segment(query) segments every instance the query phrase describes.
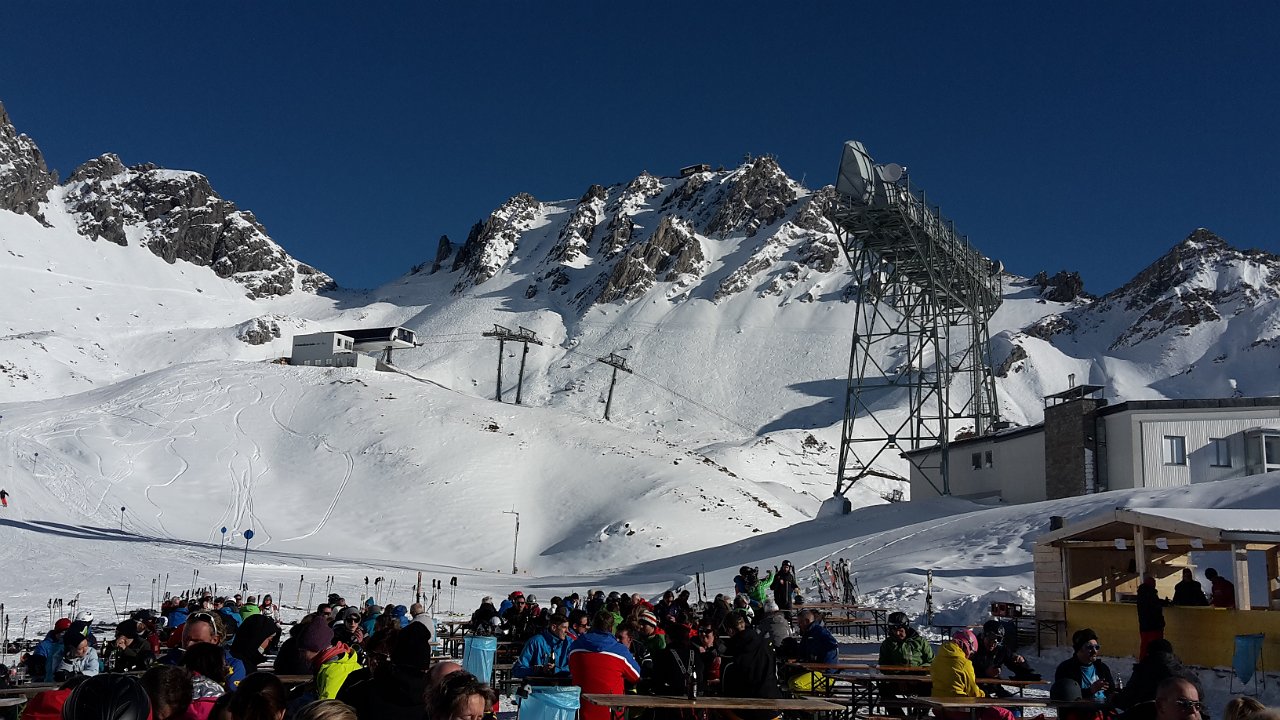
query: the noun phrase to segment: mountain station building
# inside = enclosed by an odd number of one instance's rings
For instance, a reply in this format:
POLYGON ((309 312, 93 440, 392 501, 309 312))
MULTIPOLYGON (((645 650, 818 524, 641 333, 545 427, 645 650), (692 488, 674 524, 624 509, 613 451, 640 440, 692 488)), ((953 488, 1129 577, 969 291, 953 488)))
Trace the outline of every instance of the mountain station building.
MULTIPOLYGON (((1043 423, 1004 430, 984 436, 960 439, 948 444, 950 495, 975 499, 995 496, 1008 503, 1018 504, 1123 489, 1169 487, 1280 471, 1280 397, 1130 401, 1111 405, 1100 396, 1101 386, 1083 385, 1046 397, 1043 423)), ((928 499, 942 495, 940 445, 903 452, 910 461, 910 500, 928 499)))
POLYGON ((354 367, 368 369, 380 369, 380 363, 390 363, 392 350, 397 348, 406 349, 416 347, 416 336, 413 331, 400 327, 385 327, 335 331, 293 336, 290 365, 333 367, 354 367), (382 352, 382 360, 369 355, 370 352, 382 352))

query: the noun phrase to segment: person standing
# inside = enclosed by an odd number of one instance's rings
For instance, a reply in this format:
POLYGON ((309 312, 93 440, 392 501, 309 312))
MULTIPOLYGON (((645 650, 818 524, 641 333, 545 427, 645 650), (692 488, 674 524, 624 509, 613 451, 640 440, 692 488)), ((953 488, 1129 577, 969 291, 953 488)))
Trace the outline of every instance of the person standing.
POLYGON ((1147 657, 1149 645, 1152 641, 1163 638, 1163 632, 1165 625, 1165 620, 1163 614, 1163 606, 1168 603, 1158 596, 1155 578, 1148 574, 1144 578, 1137 591, 1136 604, 1140 637, 1140 649, 1138 658, 1140 662, 1147 657))
POLYGON ((786 618, 790 621, 794 597, 797 586, 797 582, 793 566, 789 560, 784 560, 781 565, 775 572, 771 588, 774 595, 774 600, 780 610, 785 614, 786 618))
POLYGON ((1236 609, 1234 584, 1230 581, 1218 574, 1214 568, 1207 568, 1204 575, 1211 581, 1210 600, 1210 605, 1217 608, 1236 609))
POLYGON ((1172 604, 1182 606, 1207 606, 1208 602, 1202 586, 1194 577, 1193 571, 1189 568, 1183 568, 1182 573, 1182 580, 1175 585, 1172 604))
MULTIPOLYGON (((623 694, 626 690, 626 684, 639 682, 641 669, 639 664, 626 646, 615 638, 613 634, 615 619, 612 613, 603 609, 594 617, 591 631, 582 635, 570 645, 569 667, 573 683, 582 688, 582 693, 623 694)), ((611 713, 608 707, 595 705, 587 701, 582 704, 581 715, 582 720, 609 720, 611 713)))
POLYGON ((7 491, 0 487, 0 507, 7 507, 7 499, 8 495, 7 491))

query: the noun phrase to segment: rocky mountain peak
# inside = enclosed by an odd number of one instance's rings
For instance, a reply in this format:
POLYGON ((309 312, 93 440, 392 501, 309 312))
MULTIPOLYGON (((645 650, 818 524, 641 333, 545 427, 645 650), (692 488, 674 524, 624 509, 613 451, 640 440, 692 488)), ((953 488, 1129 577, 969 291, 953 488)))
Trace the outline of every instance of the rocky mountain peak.
POLYGON ((114 153, 104 153, 98 157, 87 161, 78 167, 67 180, 68 184, 92 180, 104 180, 124 173, 127 169, 120 157, 114 153))
POLYGON ((252 298, 286 294, 295 290, 295 277, 304 291, 318 291, 336 286, 331 278, 292 258, 268 236, 265 229, 253 214, 218 196, 205 176, 196 172, 167 170, 150 163, 126 167, 118 155, 107 153, 79 166, 66 184, 65 203, 77 220, 78 231, 87 237, 127 245, 131 227, 144 247, 171 263, 181 260, 213 269, 216 274, 243 284, 252 298))
POLYGON ((706 226, 706 233, 723 235, 732 232, 744 230, 748 236, 754 236, 762 227, 772 224, 784 216, 788 208, 796 202, 798 195, 796 184, 784 173, 773 156, 765 156, 747 162, 732 174, 728 187, 722 190, 723 195, 715 200, 718 210, 706 226))
POLYGON ((56 173, 49 171, 42 154, 33 140, 26 135, 18 133, 2 103, 0 103, 0 209, 30 215, 44 223, 44 218, 40 211, 40 203, 47 201, 49 192, 57 183, 56 173))
POLYGON ((1040 296, 1046 300, 1063 303, 1067 303, 1079 299, 1089 299, 1093 297, 1084 291, 1084 282, 1078 272, 1070 272, 1063 270, 1051 277, 1044 271, 1040 271, 1031 279, 1031 283, 1039 288, 1040 296))
POLYGON ((456 257, 452 267, 452 271, 463 270, 462 275, 455 285, 454 292, 460 292, 489 280, 503 268, 517 247, 521 233, 529 228, 532 222, 542 212, 542 204, 530 194, 521 192, 507 200, 485 220, 476 224, 472 229, 456 257))

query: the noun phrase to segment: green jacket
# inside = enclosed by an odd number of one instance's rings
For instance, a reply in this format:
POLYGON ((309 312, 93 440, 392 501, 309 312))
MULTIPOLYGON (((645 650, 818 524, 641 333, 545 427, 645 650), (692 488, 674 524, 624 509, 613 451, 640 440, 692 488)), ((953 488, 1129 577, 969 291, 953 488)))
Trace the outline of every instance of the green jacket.
POLYGON ((888 638, 881 643, 879 655, 879 664, 886 665, 921 666, 929 665, 933 661, 934 653, 928 641, 914 630, 909 629, 907 637, 902 642, 893 637, 888 638))
POLYGON ((748 594, 751 599, 761 604, 767 600, 773 577, 772 569, 765 578, 758 580, 755 585, 748 589, 748 594))

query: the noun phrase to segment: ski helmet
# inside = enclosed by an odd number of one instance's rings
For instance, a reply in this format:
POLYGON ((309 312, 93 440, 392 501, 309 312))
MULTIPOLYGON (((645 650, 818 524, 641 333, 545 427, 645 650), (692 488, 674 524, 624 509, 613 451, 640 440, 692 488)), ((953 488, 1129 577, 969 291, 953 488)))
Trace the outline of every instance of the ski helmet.
POLYGON ((148 696, 137 678, 119 674, 100 674, 89 678, 76 687, 67 698, 61 716, 70 720, 148 720, 151 712, 151 705, 148 696))
POLYGON ((92 612, 87 610, 82 610, 75 615, 75 620, 85 622, 91 623, 94 617, 92 612))
POLYGON ((905 628, 909 626, 909 621, 907 616, 904 612, 898 611, 890 614, 887 618, 887 623, 890 629, 894 629, 900 627, 905 628))
POLYGON ((998 620, 992 619, 984 623, 982 632, 984 639, 990 637, 1002 640, 1005 634, 1005 628, 998 620))
POLYGON ((971 655, 978 650, 978 646, 977 639, 972 630, 966 628, 957 631, 952 635, 952 639, 967 655, 971 655))

